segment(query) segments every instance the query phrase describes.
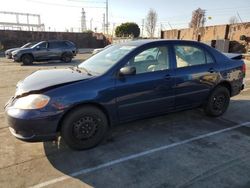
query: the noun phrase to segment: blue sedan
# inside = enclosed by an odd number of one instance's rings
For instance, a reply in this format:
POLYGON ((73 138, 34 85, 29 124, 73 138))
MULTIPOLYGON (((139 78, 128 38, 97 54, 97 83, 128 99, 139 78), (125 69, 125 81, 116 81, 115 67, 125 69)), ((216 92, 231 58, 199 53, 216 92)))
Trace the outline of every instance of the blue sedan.
POLYGON ((228 107, 231 97, 237 95, 244 88, 243 81, 246 70, 244 62, 240 60, 231 59, 214 49, 202 43, 192 41, 174 40, 140 40, 111 46, 88 59, 75 67, 47 70, 40 70, 33 73, 18 83, 15 95, 6 103, 5 110, 11 133, 16 137, 25 141, 46 141, 61 136, 70 147, 77 150, 92 148, 102 141, 109 128, 116 124, 142 118, 150 117, 176 111, 198 107, 203 107, 205 113, 210 116, 221 116, 228 107), (147 58, 149 50, 152 58, 147 58))

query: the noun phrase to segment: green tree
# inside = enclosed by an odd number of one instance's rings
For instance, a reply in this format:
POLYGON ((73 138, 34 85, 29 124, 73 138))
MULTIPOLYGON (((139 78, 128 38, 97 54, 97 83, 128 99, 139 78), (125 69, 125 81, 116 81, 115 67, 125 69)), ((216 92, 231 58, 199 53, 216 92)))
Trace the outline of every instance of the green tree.
POLYGON ((116 27, 115 34, 117 37, 128 36, 132 35, 134 37, 138 37, 140 34, 140 30, 139 26, 135 23, 131 22, 125 22, 127 23, 122 23, 120 26, 116 27))

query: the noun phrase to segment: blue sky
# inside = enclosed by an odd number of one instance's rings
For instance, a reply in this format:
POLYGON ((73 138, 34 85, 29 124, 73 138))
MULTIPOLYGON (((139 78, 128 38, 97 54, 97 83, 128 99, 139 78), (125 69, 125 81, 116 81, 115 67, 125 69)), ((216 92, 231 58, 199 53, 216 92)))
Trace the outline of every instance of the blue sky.
MULTIPOLYGON (((250 0, 178 0, 180 1, 172 0, 109 0, 109 13, 110 31, 112 31, 112 27, 118 25, 123 22, 130 21, 135 22, 141 26, 143 20, 146 16, 149 9, 151 8, 155 9, 158 14, 158 29, 162 23, 163 29, 178 28, 184 28, 188 26, 188 22, 190 21, 193 10, 199 7, 207 10, 207 16, 211 16, 213 18, 207 21, 206 25, 223 24, 228 23, 229 18, 237 14, 238 12, 243 21, 250 21, 250 0)), ((93 19, 93 28, 96 27, 100 32, 102 28, 102 17, 105 12, 105 8, 89 8, 92 7, 105 7, 105 0, 26 0, 9 0, 7 1, 2 1, 1 4, 0 11, 27 12, 40 14, 41 18, 47 30, 50 26, 51 30, 64 31, 72 27, 75 31, 80 28, 81 7, 85 8, 86 11, 87 27, 90 28, 90 20, 93 19)), ((14 19, 9 17, 1 17, 0 21, 14 19)))

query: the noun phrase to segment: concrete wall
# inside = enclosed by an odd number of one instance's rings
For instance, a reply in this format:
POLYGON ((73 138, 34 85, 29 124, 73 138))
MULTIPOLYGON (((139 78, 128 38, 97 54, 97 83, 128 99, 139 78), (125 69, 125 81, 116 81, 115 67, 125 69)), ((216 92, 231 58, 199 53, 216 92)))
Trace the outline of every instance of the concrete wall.
POLYGON ((180 38, 178 39, 187 40, 194 40, 194 38, 195 38, 193 34, 194 30, 195 29, 189 28, 191 29, 181 29, 180 32, 180 38))
POLYGON ((222 39, 222 40, 226 39, 230 40, 229 51, 232 52, 246 52, 250 50, 250 22, 245 22, 247 23, 236 24, 226 25, 222 25, 210 26, 202 28, 197 32, 195 32, 193 28, 189 28, 177 30, 167 30, 162 32, 162 38, 169 39, 173 39, 192 40, 198 40, 198 32, 200 35, 200 40, 203 42, 210 42, 213 40, 218 40, 222 39), (246 40, 242 41, 239 37, 243 35, 244 35, 248 38, 246 40))
POLYGON ((103 47, 105 46, 107 41, 105 37, 95 36, 91 33, 81 33, 59 32, 44 32, 22 31, 0 30, 0 43, 3 48, 6 49, 14 47, 21 46, 26 43, 29 42, 33 41, 54 40, 69 40, 75 43, 78 48, 98 48, 103 47))
POLYGON ((250 23, 246 23, 242 24, 236 24, 230 25, 228 37, 229 40, 233 40, 238 41, 241 35, 247 35, 245 36, 250 37, 250 23))
POLYGON ((250 25, 249 23, 246 23, 242 24, 238 24, 230 25, 229 31, 228 38, 231 42, 230 43, 230 51, 240 52, 242 51, 246 52, 250 52, 250 25), (240 36, 241 36, 244 35, 247 37, 246 40, 239 40, 240 36))
POLYGON ((202 32, 201 33, 201 41, 209 41, 214 40, 225 39, 225 37, 227 25, 218 25, 216 26, 212 26, 201 28, 202 32))
POLYGON ((178 30, 176 29, 172 30, 168 30, 167 32, 163 32, 163 38, 176 39, 177 39, 178 35, 178 30))
MULTIPOLYGON (((201 37, 201 41, 209 41, 219 39, 224 39, 225 37, 226 29, 227 25, 220 25, 216 26, 212 26, 201 28, 200 29, 197 33, 200 33, 201 37)), ((188 29, 172 30, 168 30, 163 32, 163 38, 170 39, 177 39, 178 33, 179 32, 180 32, 180 36, 179 39, 186 40, 196 40, 198 39, 198 35, 195 35, 194 29, 192 28, 186 28, 188 29)))

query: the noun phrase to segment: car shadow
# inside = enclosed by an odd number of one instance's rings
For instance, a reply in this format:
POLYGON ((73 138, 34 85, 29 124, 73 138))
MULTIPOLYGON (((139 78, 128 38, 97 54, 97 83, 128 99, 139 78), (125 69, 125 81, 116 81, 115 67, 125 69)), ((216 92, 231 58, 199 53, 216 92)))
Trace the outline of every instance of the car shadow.
MULTIPOLYGON (((132 122, 115 126, 109 132, 105 140, 98 146, 92 149, 81 151, 75 151, 67 147, 62 139, 52 142, 45 142, 43 144, 46 157, 53 167, 69 177, 75 178, 83 182, 95 187, 99 185, 105 181, 105 175, 102 177, 85 173, 81 170, 85 169, 89 169, 114 160, 151 149, 170 144, 197 136, 229 127, 243 122, 250 121, 250 113, 248 109, 250 108, 250 100, 231 100, 230 108, 228 110, 223 116, 216 118, 212 118, 205 115, 201 109, 197 109, 178 112, 165 115, 132 122), (77 176, 73 173, 80 171, 84 173, 77 176)), ((108 174, 114 178, 118 175, 117 174, 108 174)), ((116 185, 109 185, 112 187, 116 187, 116 185)), ((112 173, 112 171, 107 172, 112 173)))

